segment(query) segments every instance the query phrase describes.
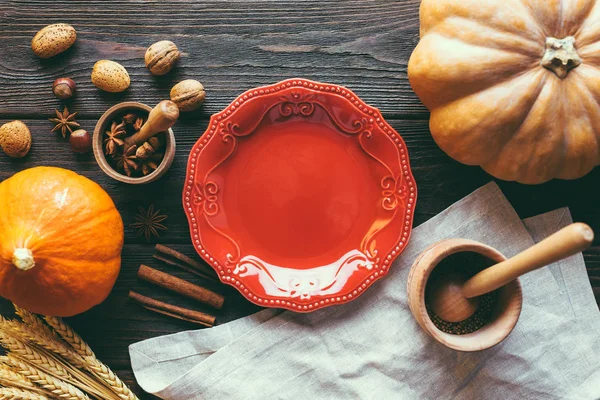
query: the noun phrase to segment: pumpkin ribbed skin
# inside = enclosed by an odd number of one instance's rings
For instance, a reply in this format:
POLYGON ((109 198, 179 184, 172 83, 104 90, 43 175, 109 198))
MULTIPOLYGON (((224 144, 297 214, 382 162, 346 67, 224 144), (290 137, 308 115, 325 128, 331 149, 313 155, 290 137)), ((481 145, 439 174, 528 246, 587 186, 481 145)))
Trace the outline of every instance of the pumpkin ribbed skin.
POLYGON ((12 301, 19 306, 36 313, 54 316, 71 316, 87 310, 103 301, 112 289, 120 270, 122 245, 124 237, 122 220, 109 195, 96 183, 69 170, 51 167, 36 167, 18 173, 0 183, 0 280, 0 295, 12 301), (16 249, 27 249, 31 251, 35 265, 27 270, 18 269, 13 262, 16 249))
MULTIPOLYGON (((421 40, 409 60, 408 75, 413 89, 431 112, 430 129, 437 144, 452 158, 469 165, 481 165, 487 172, 501 179, 536 184, 555 178, 574 179, 583 176, 600 163, 600 1, 588 0, 423 0, 420 8, 421 40), (548 52, 548 39, 574 40, 575 51, 567 63, 570 69, 565 76, 541 64, 548 52)), ((558 66, 561 60, 551 60, 558 66)))

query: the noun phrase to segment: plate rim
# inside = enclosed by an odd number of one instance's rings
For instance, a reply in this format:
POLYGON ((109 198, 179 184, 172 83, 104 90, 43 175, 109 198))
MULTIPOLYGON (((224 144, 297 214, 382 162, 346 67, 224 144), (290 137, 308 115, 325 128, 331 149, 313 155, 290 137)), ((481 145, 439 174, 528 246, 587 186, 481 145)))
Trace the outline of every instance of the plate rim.
POLYGON ((230 104, 220 111, 211 115, 207 128, 193 145, 188 157, 182 200, 193 247, 198 254, 217 274, 221 282, 235 288, 249 301, 261 307, 282 308, 297 312, 311 312, 325 307, 347 303, 357 298, 377 281, 387 275, 393 262, 404 250, 409 243, 413 227, 414 215, 417 199, 417 185, 410 164, 408 149, 403 138, 384 118, 379 109, 367 104, 351 90, 341 85, 318 82, 303 78, 290 78, 273 84, 261 86, 247 90, 235 98, 230 104), (194 230, 195 219, 190 198, 194 181, 190 176, 195 167, 195 161, 202 151, 203 147, 218 135, 212 135, 223 121, 235 115, 236 111, 242 107, 246 101, 273 94, 294 87, 337 95, 344 99, 347 104, 366 116, 370 117, 372 122, 378 125, 380 129, 394 139, 394 143, 401 149, 403 173, 407 180, 410 187, 409 200, 406 211, 407 228, 399 236, 394 245, 382 258, 382 268, 360 281, 351 292, 345 295, 327 295, 310 303, 296 301, 294 298, 278 299, 254 293, 241 282, 218 269, 219 263, 201 245, 198 229, 194 230))

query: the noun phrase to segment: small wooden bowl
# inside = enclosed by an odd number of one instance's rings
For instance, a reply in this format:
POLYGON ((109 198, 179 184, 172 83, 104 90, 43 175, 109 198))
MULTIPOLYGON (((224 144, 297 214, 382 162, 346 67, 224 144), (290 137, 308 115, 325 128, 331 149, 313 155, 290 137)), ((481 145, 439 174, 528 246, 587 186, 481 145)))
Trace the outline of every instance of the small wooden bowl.
POLYGON ((165 152, 164 157, 156 170, 146 176, 140 177, 130 177, 120 173, 113 168, 106 159, 103 147, 103 142, 104 132, 110 129, 110 125, 117 116, 126 114, 128 112, 141 112, 148 115, 152 108, 147 105, 137 102, 122 102, 111 107, 104 113, 95 126, 92 142, 95 159, 102 170, 109 176, 118 181, 130 184, 144 184, 156 181, 166 173, 174 161, 176 144, 174 134, 172 129, 168 130, 165 135, 165 152))
POLYGON ((517 279, 498 289, 498 295, 493 308, 491 320, 480 329, 470 334, 458 335, 446 333, 437 328, 431 319, 425 305, 425 295, 427 282, 432 272, 441 261, 450 255, 461 252, 472 252, 480 254, 490 260, 495 264, 506 260, 505 256, 493 248, 477 242, 465 239, 449 239, 437 243, 426 249, 416 260, 411 268, 407 285, 408 300, 411 311, 419 324, 428 334, 441 343, 450 348, 461 351, 478 351, 490 348, 498 344, 508 336, 515 326, 519 318, 522 305, 522 294, 521 285, 517 279))

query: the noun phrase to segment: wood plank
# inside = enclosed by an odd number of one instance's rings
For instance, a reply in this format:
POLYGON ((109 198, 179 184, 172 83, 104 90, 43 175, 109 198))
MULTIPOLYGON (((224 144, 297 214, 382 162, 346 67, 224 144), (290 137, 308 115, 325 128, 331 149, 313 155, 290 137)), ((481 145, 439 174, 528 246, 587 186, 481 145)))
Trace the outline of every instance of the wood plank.
POLYGON ((353 90, 368 103, 378 107, 387 115, 402 115, 412 118, 427 118, 427 112, 411 89, 406 78, 408 56, 418 40, 418 0, 397 2, 383 1, 366 2, 352 1, 295 1, 227 2, 149 1, 130 4, 119 1, 56 1, 51 4, 41 1, 4 0, 0 4, 0 38, 4 50, 0 67, 0 114, 19 118, 49 114, 58 104, 50 89, 54 79, 63 76, 73 77, 79 87, 75 108, 83 117, 96 118, 111 105, 121 100, 133 100, 153 104, 167 97, 174 83, 187 78, 199 79, 206 87, 207 99, 203 108, 193 118, 204 118, 223 108, 244 90, 289 78, 300 77, 344 85, 353 90), (78 31, 78 40, 71 50, 50 60, 39 60, 30 50, 30 41, 41 27, 56 22, 70 22, 78 31), (124 94, 110 94, 99 91, 91 83, 89 75, 96 60, 107 58, 123 63, 131 75, 132 85, 124 94), (153 77, 144 66, 144 52, 153 41, 172 39, 184 53, 179 65, 165 77, 153 77))

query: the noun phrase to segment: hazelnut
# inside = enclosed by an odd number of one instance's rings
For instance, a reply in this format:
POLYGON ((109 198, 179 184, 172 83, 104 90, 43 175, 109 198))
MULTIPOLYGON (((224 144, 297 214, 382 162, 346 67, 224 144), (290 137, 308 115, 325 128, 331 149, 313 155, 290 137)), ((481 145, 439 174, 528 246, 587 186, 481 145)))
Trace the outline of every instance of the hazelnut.
POLYGON ((153 75, 164 75, 169 72, 180 57, 180 53, 176 45, 170 41, 164 40, 155 43, 148 48, 145 54, 145 63, 147 67, 153 75))
POLYGON ((69 140, 71 147, 73 152, 82 154, 91 151, 92 147, 92 140, 91 136, 87 131, 82 129, 79 129, 71 133, 69 140))
POLYGON ((178 106, 179 110, 183 112, 192 111, 196 109, 204 102, 205 96, 205 91, 203 85, 195 80, 189 79, 178 83, 170 90, 170 99, 178 106))
POLYGON ((76 84, 72 79, 68 78, 57 78, 54 82, 52 87, 54 95, 58 98, 63 100, 71 98, 75 94, 76 88, 76 84))
POLYGON ((25 156, 30 150, 32 139, 29 128, 21 121, 16 120, 5 124, 0 127, 0 146, 8 156, 15 158, 20 158, 25 156))

